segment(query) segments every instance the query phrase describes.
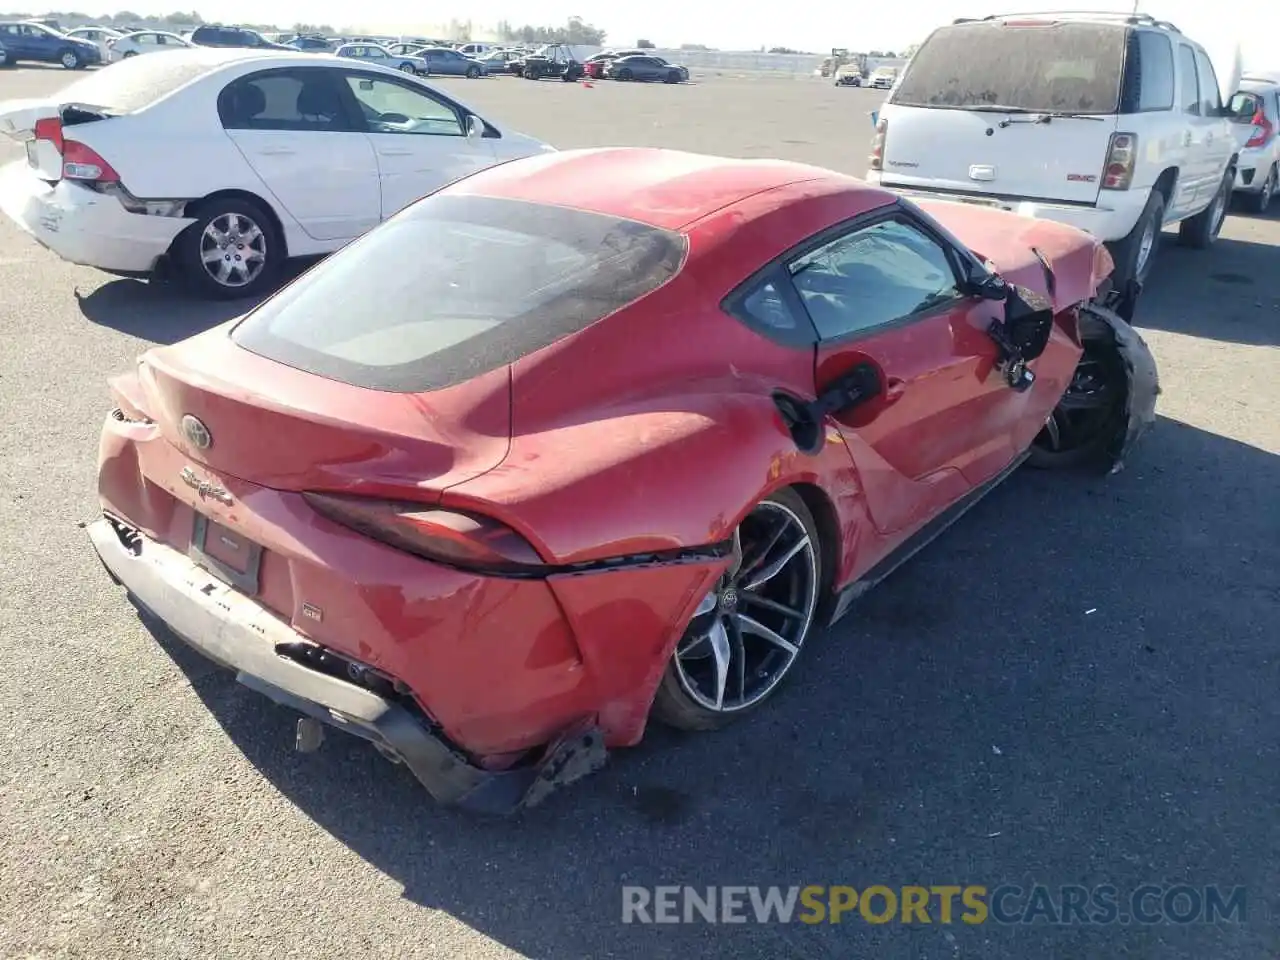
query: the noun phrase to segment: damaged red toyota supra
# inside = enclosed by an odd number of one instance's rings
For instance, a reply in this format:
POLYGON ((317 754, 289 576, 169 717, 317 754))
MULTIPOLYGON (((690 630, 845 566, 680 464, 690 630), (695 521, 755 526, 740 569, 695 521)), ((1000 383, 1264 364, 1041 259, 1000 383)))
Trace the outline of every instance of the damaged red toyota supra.
POLYGON ((813 636, 1019 466, 1118 465, 1154 417, 1158 373, 1149 350, 1129 322, 1139 290, 1113 290, 1103 244, 1068 226, 960 204, 917 205, 847 176, 799 164, 630 148, 563 152, 508 163, 459 181, 423 199, 321 263, 243 317, 140 357, 135 371, 114 380, 98 458, 102 515, 88 530, 106 569, 141 611, 268 698, 300 712, 298 747, 312 750, 333 727, 362 737, 409 770, 439 802, 483 813, 508 814, 600 767, 609 750, 637 744, 651 718, 689 730, 713 730, 762 706, 787 678, 813 636))

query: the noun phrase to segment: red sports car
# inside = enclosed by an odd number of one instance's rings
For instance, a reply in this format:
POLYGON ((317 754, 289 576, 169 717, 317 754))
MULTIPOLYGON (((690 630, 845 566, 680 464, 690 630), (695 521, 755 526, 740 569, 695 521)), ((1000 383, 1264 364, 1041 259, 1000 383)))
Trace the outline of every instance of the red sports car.
POLYGON ((427 197, 313 269, 245 317, 142 356, 135 372, 112 382, 115 403, 101 438, 99 486, 104 516, 89 527, 97 553, 138 604, 252 688, 301 712, 299 745, 312 748, 327 724, 360 735, 409 768, 438 800, 488 812, 512 811, 599 766, 607 749, 638 743, 651 716, 686 729, 713 729, 765 703, 804 652, 809 637, 1027 459, 1043 466, 1118 459, 1155 415, 1156 371, 1150 352, 1121 315, 1134 292, 1107 289, 1111 262, 1100 243, 1072 228, 961 204, 919 207, 850 177, 795 163, 722 159, 654 149, 561 152, 493 167, 427 197))

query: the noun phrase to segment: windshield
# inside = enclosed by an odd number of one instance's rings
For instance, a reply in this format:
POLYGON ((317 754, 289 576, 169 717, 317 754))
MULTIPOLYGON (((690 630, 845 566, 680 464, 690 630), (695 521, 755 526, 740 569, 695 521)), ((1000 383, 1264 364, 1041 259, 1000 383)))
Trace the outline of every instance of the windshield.
POLYGON ((367 388, 400 392, 422 392, 456 384, 506 364, 587 326, 658 288, 677 273, 686 248, 682 236, 636 222, 562 207, 487 197, 436 195, 421 201, 310 271, 250 315, 232 332, 233 340, 252 352, 318 375, 367 388))
POLYGON ((1118 25, 1062 22, 1027 26, 1007 26, 998 21, 950 25, 934 32, 914 56, 890 103, 908 106, 983 109, 1011 108, 1022 111, 1109 114, 1118 111, 1126 45, 1126 30, 1118 25))

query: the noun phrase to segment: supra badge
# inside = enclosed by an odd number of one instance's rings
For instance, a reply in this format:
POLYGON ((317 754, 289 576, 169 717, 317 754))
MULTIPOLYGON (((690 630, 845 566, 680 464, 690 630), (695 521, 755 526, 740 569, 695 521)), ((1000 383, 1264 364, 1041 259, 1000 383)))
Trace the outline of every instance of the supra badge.
POLYGON ((212 444, 213 440, 210 432, 204 423, 192 415, 186 415, 182 418, 180 426, 183 437, 194 447, 201 450, 208 449, 212 444))
POLYGON ((213 499, 226 505, 231 505, 234 500, 226 489, 214 483, 202 479, 189 467, 184 467, 180 475, 183 483, 195 490, 202 499, 213 499))

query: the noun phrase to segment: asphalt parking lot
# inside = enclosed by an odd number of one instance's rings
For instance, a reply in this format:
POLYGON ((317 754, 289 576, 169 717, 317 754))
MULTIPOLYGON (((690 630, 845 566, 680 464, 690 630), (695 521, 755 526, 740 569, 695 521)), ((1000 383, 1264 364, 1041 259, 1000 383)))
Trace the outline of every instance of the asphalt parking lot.
MULTIPOLYGON (((1280 219, 1233 215, 1210 253, 1165 247, 1138 320, 1162 367, 1161 421, 1119 475, 1020 473, 814 644, 807 663, 770 709, 720 734, 684 738, 659 730, 596 776, 512 822, 485 823, 434 808, 408 775, 359 742, 332 735, 316 755, 293 753, 293 717, 143 626, 98 564, 80 526, 95 515, 96 440, 108 404, 105 382, 151 344, 175 341, 229 317, 233 311, 64 263, 0 221, 0 605, 0 957, 224 957, 707 958, 1268 958, 1280 948, 1275 882, 1280 859, 1280 627, 1280 219), (868 924, 850 914, 841 925, 639 926, 621 924, 622 884, 1033 885, 1247 887, 1243 924, 868 924)), ((440 82, 491 119, 565 147, 630 144, 801 160, 861 174, 878 94, 812 81, 709 77, 688 86, 536 83, 509 78, 440 82)), ((60 69, 0 71, 0 98, 43 95, 72 79, 60 69)), ((0 163, 21 156, 6 142, 0 163)))

